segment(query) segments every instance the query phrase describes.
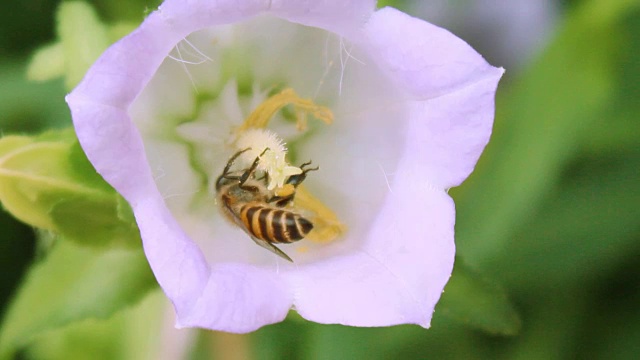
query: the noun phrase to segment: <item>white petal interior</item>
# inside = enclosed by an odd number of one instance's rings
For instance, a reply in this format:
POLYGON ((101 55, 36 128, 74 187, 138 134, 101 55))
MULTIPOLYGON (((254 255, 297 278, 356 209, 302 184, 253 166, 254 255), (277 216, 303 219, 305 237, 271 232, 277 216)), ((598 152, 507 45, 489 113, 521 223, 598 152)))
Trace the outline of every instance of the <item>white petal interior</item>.
POLYGON ((289 266, 286 262, 253 243, 246 233, 222 217, 212 185, 234 151, 228 145, 233 127, 239 125, 252 109, 266 99, 268 90, 278 87, 291 87, 299 94, 331 109, 336 117, 333 125, 324 125, 310 118, 310 136, 298 137, 292 123, 277 118, 270 127, 295 149, 295 166, 310 159, 321 169, 309 174, 305 183, 309 190, 335 212, 348 229, 345 236, 329 244, 315 244, 308 240, 280 247, 299 265, 350 250, 366 240, 369 229, 390 190, 403 142, 403 108, 397 105, 401 96, 374 64, 356 47, 328 32, 265 16, 243 23, 207 29, 194 33, 177 45, 131 108, 130 112, 144 139, 147 155, 159 189, 171 211, 186 231, 200 246, 210 262, 247 262, 268 266, 289 266))

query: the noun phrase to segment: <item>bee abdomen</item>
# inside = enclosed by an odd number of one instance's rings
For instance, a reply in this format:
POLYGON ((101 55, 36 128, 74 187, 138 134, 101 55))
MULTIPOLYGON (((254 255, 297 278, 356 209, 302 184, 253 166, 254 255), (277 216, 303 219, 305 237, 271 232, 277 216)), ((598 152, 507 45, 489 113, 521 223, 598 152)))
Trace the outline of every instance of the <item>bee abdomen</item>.
POLYGON ((271 243, 291 243, 302 239, 313 229, 313 225, 310 221, 295 213, 288 211, 273 208, 254 203, 243 206, 240 212, 240 218, 248 231, 255 237, 271 243))

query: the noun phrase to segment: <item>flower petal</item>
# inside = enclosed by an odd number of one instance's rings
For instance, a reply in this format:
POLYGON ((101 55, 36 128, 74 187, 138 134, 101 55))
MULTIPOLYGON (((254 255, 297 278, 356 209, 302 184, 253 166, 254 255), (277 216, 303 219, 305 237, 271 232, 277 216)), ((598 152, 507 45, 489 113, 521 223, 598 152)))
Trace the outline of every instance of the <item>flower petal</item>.
POLYGON ((178 327, 200 327, 232 332, 249 332, 267 324, 282 321, 292 305, 292 298, 284 286, 284 282, 273 273, 264 269, 242 264, 219 264, 210 268, 197 245, 184 233, 161 199, 156 197, 147 199, 134 207, 137 221, 141 231, 146 255, 160 284, 172 301, 176 309, 178 327))
POLYGON ((355 37, 363 25, 373 13, 377 0, 326 0, 322 1, 312 0, 272 0, 270 10, 275 15, 293 22, 324 29, 345 37, 355 37))
POLYGON ((294 304, 297 311, 307 319, 322 323, 335 323, 359 326, 386 326, 405 323, 414 323, 425 327, 429 326, 433 310, 452 271, 455 248, 453 239, 454 209, 452 199, 441 190, 429 188, 419 177, 413 177, 417 170, 412 168, 415 159, 411 156, 397 173, 404 174, 400 179, 397 175, 384 207, 372 227, 368 238, 359 250, 350 255, 328 259, 320 263, 311 264, 286 275, 294 291, 294 304))
POLYGON ((186 316, 181 316, 178 320, 178 327, 199 327, 237 333, 244 333, 253 331, 265 325, 283 321, 292 305, 292 296, 286 288, 283 280, 275 272, 271 272, 262 268, 241 264, 222 263, 212 267, 212 272, 207 285, 197 303, 186 316))
POLYGON ((364 30, 366 40, 365 47, 383 70, 414 98, 428 99, 452 92, 486 78, 498 76, 502 71, 491 66, 474 50, 462 40, 445 30, 392 8, 384 8, 375 12, 366 25, 364 30))
POLYGON ((270 0, 191 0, 187 1, 181 0, 167 0, 162 3, 157 12, 177 31, 181 31, 185 30, 187 34, 200 29, 211 26, 229 24, 247 19, 268 9, 270 0))
POLYGON ((420 160, 418 163, 424 176, 436 187, 444 189, 460 185, 472 172, 484 148, 488 142, 491 134, 494 116, 496 87, 501 75, 500 72, 494 76, 470 85, 451 94, 433 99, 413 102, 410 107, 411 116, 408 124, 407 147, 420 160))

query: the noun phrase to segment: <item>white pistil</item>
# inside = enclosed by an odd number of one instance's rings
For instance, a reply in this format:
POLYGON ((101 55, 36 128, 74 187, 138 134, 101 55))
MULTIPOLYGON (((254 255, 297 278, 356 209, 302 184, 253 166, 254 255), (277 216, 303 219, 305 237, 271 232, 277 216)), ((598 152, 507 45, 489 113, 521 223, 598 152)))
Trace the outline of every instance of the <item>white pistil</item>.
POLYGON ((287 149, 283 141, 274 133, 268 130, 255 128, 241 132, 234 144, 237 150, 242 150, 249 149, 240 156, 238 160, 242 167, 249 167, 259 155, 260 159, 257 169, 268 174, 269 178, 268 189, 272 190, 283 187, 286 180, 290 176, 302 173, 302 169, 290 165, 286 160, 287 149))

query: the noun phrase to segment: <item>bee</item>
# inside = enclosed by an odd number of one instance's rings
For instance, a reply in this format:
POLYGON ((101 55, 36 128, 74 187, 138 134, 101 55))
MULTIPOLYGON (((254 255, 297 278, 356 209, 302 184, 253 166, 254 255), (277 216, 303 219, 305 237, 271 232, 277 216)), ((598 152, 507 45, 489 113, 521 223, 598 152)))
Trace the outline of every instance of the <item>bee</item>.
POLYGON ((318 168, 308 168, 310 162, 301 165, 302 173, 288 177, 285 185, 290 191, 280 194, 267 190, 268 176, 267 172, 257 180, 255 173, 261 157, 269 148, 265 149, 254 161, 250 167, 241 171, 231 171, 234 162, 241 154, 251 149, 247 148, 236 153, 228 161, 221 175, 217 178, 216 187, 219 204, 224 215, 248 234, 255 243, 293 263, 291 258, 273 244, 283 244, 295 242, 304 238, 313 228, 313 223, 299 214, 285 208, 292 202, 295 196, 295 188, 305 180, 307 172, 318 170, 318 168))

